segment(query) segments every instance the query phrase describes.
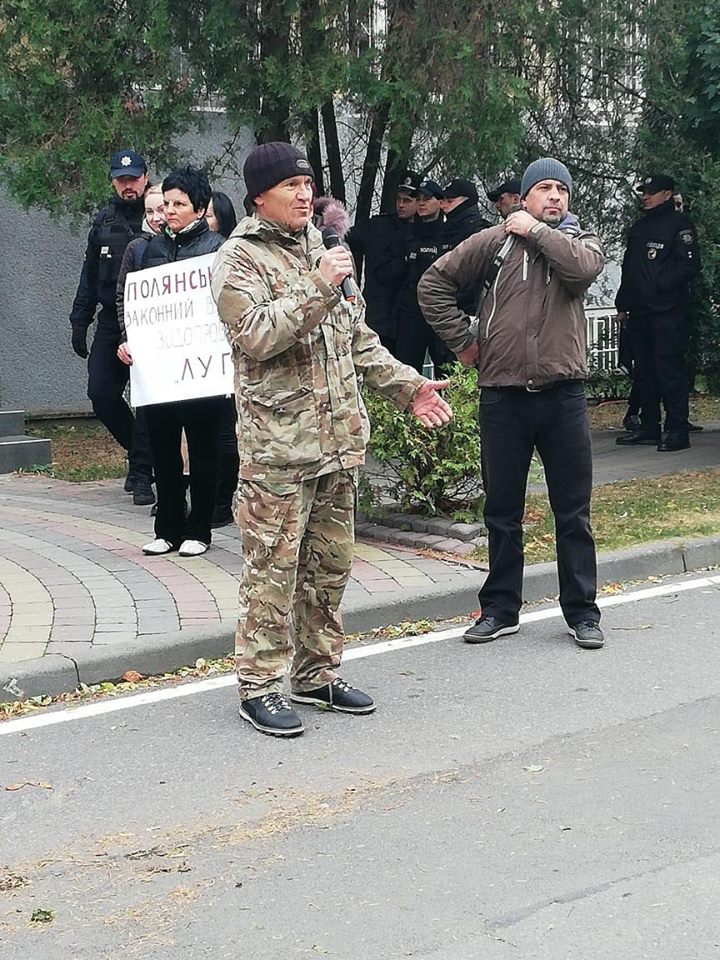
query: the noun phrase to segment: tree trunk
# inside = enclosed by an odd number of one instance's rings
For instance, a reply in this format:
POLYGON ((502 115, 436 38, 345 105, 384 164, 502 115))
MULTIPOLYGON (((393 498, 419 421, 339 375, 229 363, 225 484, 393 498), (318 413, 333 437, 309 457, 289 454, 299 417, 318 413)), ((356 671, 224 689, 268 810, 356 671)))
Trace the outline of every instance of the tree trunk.
POLYGON ((320 144, 320 138, 318 114, 317 109, 313 108, 307 115, 305 123, 306 132, 305 137, 306 147, 308 159, 313 169, 316 188, 318 195, 324 195, 325 191, 323 165, 320 144))
POLYGON ((400 146, 388 149, 387 158, 383 181, 380 207, 382 212, 392 212, 394 208, 395 196, 399 185, 408 168, 410 153, 410 142, 403 142, 400 146))
POLYGON ((332 99, 328 99, 322 104, 321 111, 330 177, 330 191, 333 197, 344 204, 346 200, 345 182, 334 106, 332 99))
MULTIPOLYGON (((263 16, 260 40, 260 63, 262 64, 272 59, 290 69, 290 16, 285 12, 284 4, 280 3, 274 11, 271 7, 262 11, 263 16)), ((256 141, 261 143, 278 140, 290 142, 289 125, 290 109, 287 100, 269 88, 263 93, 258 126, 256 130, 256 141)))
POLYGON ((356 221, 367 219, 371 213, 376 179, 379 168, 383 141, 388 122, 390 105, 386 100, 376 108, 373 114, 361 179, 357 197, 356 216, 356 221))

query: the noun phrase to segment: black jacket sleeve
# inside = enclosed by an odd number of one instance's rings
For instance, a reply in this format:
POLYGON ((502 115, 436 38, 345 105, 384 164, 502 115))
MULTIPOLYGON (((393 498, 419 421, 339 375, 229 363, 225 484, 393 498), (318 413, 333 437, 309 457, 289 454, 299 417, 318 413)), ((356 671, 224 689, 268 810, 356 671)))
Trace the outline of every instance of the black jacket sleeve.
POLYGON ((77 290, 70 314, 70 322, 72 326, 80 329, 87 330, 94 318, 97 305, 99 246, 97 235, 97 227, 94 223, 89 234, 85 257, 77 290))

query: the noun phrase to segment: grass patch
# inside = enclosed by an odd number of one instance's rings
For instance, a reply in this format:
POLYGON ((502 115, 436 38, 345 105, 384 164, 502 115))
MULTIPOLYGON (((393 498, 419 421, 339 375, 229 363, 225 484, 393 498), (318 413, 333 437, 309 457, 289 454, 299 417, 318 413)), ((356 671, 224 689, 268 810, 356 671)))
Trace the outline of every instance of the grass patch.
MULTIPOLYGON (((657 478, 637 479, 595 487, 592 500, 592 523, 598 551, 607 551, 649 542, 679 537, 688 538, 720 534, 720 468, 699 472, 689 472, 657 478)), ((554 524, 546 494, 528 495, 524 522, 526 564, 555 560, 554 524)), ((482 550, 475 555, 479 559, 487 560, 487 550, 482 550)))
POLYGON ((124 450, 102 425, 97 420, 84 419, 75 421, 48 421, 32 424, 26 432, 31 436, 50 439, 52 444, 52 465, 27 469, 25 473, 35 473, 73 482, 83 482, 118 478, 124 476, 127 470, 126 455, 124 450))

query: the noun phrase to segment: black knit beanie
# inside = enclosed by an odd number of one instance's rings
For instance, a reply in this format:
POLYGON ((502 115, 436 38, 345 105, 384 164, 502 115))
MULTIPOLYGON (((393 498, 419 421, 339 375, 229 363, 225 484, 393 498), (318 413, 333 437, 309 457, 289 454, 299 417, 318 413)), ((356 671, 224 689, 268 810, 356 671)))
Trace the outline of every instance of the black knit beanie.
POLYGON ((277 141, 262 144, 255 147, 246 159, 243 169, 244 177, 249 197, 253 200, 261 194, 284 180, 297 176, 308 176, 314 179, 314 174, 310 163, 302 152, 287 142, 277 141))

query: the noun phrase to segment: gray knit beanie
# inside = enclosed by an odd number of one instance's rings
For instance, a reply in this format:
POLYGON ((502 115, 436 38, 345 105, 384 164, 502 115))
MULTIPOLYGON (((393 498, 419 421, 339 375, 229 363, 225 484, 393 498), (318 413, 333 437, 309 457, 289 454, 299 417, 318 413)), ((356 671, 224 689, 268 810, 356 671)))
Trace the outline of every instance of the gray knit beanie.
POLYGON ((314 179, 314 172, 305 155, 291 144, 281 141, 273 141, 256 146, 245 161, 243 172, 249 198, 253 200, 262 193, 287 179, 298 176, 308 176, 314 179))
POLYGON ((544 180, 555 180, 567 185, 569 195, 572 191, 572 178, 568 169, 563 163, 553 158, 541 158, 531 163, 526 169, 522 177, 521 190, 521 195, 523 199, 536 184, 544 180))

